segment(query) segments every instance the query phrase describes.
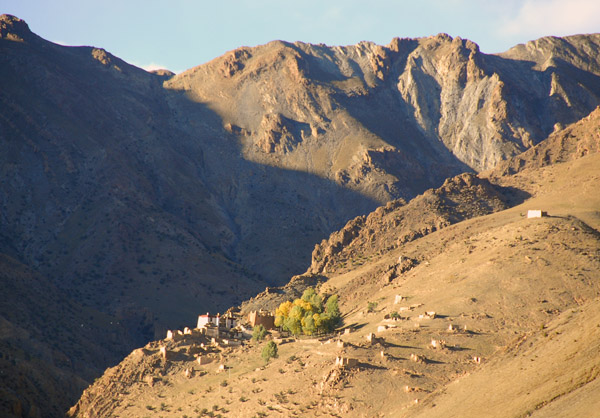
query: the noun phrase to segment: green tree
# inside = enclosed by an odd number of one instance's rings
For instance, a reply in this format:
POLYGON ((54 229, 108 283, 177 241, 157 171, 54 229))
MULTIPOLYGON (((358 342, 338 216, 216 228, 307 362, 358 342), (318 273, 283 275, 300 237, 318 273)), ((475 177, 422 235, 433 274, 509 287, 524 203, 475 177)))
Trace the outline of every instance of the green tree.
POLYGON ((252 338, 257 341, 263 341, 267 333, 266 329, 263 325, 259 324, 253 328, 253 333, 252 338))
POLYGON ((303 333, 307 335, 311 335, 317 330, 313 316, 319 314, 314 314, 310 311, 308 311, 302 319, 302 329, 303 333))
POLYGON ((308 302, 311 306, 311 311, 318 313, 322 313, 322 298, 316 292, 314 288, 310 287, 303 292, 301 299, 306 302, 308 302))
POLYGON ((331 295, 327 300, 325 310, 331 319, 337 323, 341 317, 341 315, 338 304, 338 296, 336 295, 331 295))
POLYGON ((261 354, 261 355, 263 359, 266 363, 272 358, 277 358, 278 356, 278 348, 276 343, 272 341, 269 341, 263 348, 261 354))
POLYGON ((284 322, 284 328, 291 332, 295 335, 301 334, 302 330, 302 319, 304 315, 304 311, 302 307, 295 305, 290 311, 288 316, 284 322))
POLYGON ((320 315, 320 326, 319 331, 324 332, 329 332, 333 330, 332 322, 331 319, 327 313, 324 313, 320 315))

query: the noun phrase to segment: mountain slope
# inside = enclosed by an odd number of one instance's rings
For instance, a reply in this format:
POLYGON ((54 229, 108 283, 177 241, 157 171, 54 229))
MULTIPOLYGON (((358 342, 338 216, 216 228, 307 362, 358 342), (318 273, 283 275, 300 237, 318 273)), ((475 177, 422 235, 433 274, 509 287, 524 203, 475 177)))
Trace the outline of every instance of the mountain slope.
POLYGON ((309 174, 258 165, 240 158, 237 144, 212 112, 177 93, 162 89, 162 78, 131 66, 96 48, 66 48, 46 42, 29 31, 24 22, 4 16, 5 37, 2 41, 2 139, 6 151, 3 155, 2 218, 5 240, 22 262, 38 270, 81 299, 109 310, 148 308, 155 317, 160 335, 167 324, 175 324, 196 313, 198 304, 211 311, 233 304, 266 286, 268 282, 280 283, 309 258, 300 249, 308 248, 347 219, 374 208, 374 201, 309 174))
MULTIPOLYGON (((563 369, 564 351, 552 352, 543 349, 549 339, 566 348, 571 336, 582 343, 581 360, 569 361, 569 374, 553 386, 540 388, 535 398, 526 398, 513 408, 524 414, 542 400, 550 399, 558 391, 571 391, 578 383, 569 381, 570 376, 577 376, 596 365, 597 357, 590 356, 597 342, 595 329, 577 328, 578 318, 565 327, 571 333, 561 337, 553 322, 561 311, 568 317, 572 309, 583 310, 600 295, 597 278, 599 238, 577 220, 552 219, 547 222, 532 221, 520 218, 518 209, 443 229, 405 246, 401 251, 425 257, 421 264, 383 287, 380 268, 395 259, 391 256, 378 265, 369 265, 330 279, 325 286, 341 295, 346 326, 357 330, 341 337, 343 348, 334 341, 300 339, 279 345, 280 358, 263 367, 260 358, 261 346, 253 343, 215 353, 213 362, 199 367, 187 349, 201 342, 192 338, 172 345, 168 342, 154 342, 131 355, 86 391, 80 402, 72 411, 74 416, 107 416, 112 413, 121 416, 139 416, 153 410, 164 416, 197 414, 216 405, 222 416, 248 417, 278 411, 286 415, 405 416, 420 413, 428 417, 433 403, 437 405, 437 394, 455 386, 454 381, 467 382, 470 376, 488 380, 490 387, 498 384, 493 378, 515 376, 514 371, 501 369, 507 361, 522 353, 518 348, 523 340, 536 343, 531 350, 544 350, 546 361, 563 369), (336 372, 334 358, 340 355, 358 359, 359 368, 336 372), (158 347, 165 343, 174 354, 173 360, 161 364, 158 347), (385 316, 415 304, 421 306, 401 312, 402 321, 388 321, 385 316), (382 341, 371 346, 364 338, 373 331, 382 341), (446 349, 438 350, 431 348, 432 339, 445 341, 446 349), (419 319, 419 313, 435 310, 437 319, 419 319), (562 250, 547 253, 539 248, 541 242, 562 250), (410 361, 411 353, 424 356, 424 363, 410 361), (393 304, 396 294, 407 296, 407 302, 393 304), (367 312, 367 301, 378 302, 374 312, 367 312), (218 364, 225 364, 230 369, 224 374, 218 372, 218 364), (184 377, 185 368, 195 370, 191 378, 184 377), (155 383, 149 388, 146 376, 153 376, 155 383), (483 358, 481 366, 473 362, 472 357, 483 358), (128 393, 115 403, 116 393, 128 393), (466 239, 473 249, 461 244, 466 239), (415 398, 422 404, 415 409, 415 398), (450 324, 456 328, 448 332, 450 324)), ((480 416, 467 397, 462 403, 453 402, 439 414, 453 412, 450 416, 480 416)), ((512 405, 511 391, 498 400, 498 416, 506 416, 506 405, 512 405)), ((530 359, 539 352, 518 359, 519 368, 526 362, 534 377, 530 359)), ((479 379, 458 393, 471 396, 479 379)), ((509 379, 505 387, 515 386, 509 379)))
MULTIPOLYGON (((33 288, 23 283, 24 300, 40 297, 36 290, 44 280, 58 299, 100 313, 88 322, 94 334, 74 333, 75 346, 85 346, 91 337, 100 345, 112 346, 110 327, 99 317, 116 319, 127 336, 117 341, 115 352, 125 352, 193 319, 198 312, 224 310, 270 285, 281 285, 308 266, 313 246, 352 219, 396 198, 406 201, 464 171, 485 169, 537 143, 557 126, 581 118, 598 104, 598 35, 541 40, 501 56, 482 55, 474 43, 444 35, 420 39, 395 39, 387 47, 366 43, 343 47, 275 42, 260 47, 239 49, 177 76, 168 73, 152 74, 130 65, 98 47, 60 47, 33 34, 25 22, 6 14, 0 17, 0 201, 0 252, 20 265, 33 288)), ((467 216, 495 211, 524 197, 509 190, 492 190, 486 182, 467 174, 446 184, 447 191, 432 195, 423 209, 457 210, 450 218, 426 219, 414 237, 467 216), (452 191, 469 186, 476 205, 452 191)), ((72 382, 69 398, 99 369, 114 362, 111 356, 97 355, 90 370, 76 376, 64 363, 46 373, 52 379, 65 370, 72 382)), ((8 331, 37 327, 34 307, 22 303, 23 323, 5 322, 8 331)), ((86 357, 75 349, 63 352, 73 364, 86 357)), ((53 345, 54 335, 40 334, 40 345, 53 345)), ((383 238, 378 248, 394 247, 383 238)))
MULTIPOLYGON (((347 48, 277 42, 254 48, 243 48, 172 78, 146 73, 97 48, 66 48, 43 41, 15 17, 2 17, 2 139, 4 146, 2 198, 5 237, 20 259, 88 303, 117 312, 127 307, 151 309, 159 334, 167 323, 178 324, 200 304, 210 309, 227 306, 269 284, 281 284, 306 265, 308 248, 348 220, 394 198, 410 198, 469 167, 479 170, 529 147, 556 123, 582 116, 589 107, 597 104, 597 57, 592 53, 599 37, 566 38, 560 43, 577 52, 571 64, 563 52, 560 66, 546 65, 544 72, 587 71, 577 84, 562 90, 587 92, 570 97, 568 109, 547 107, 540 115, 525 121, 519 109, 536 93, 536 103, 555 99, 541 95, 550 87, 536 68, 522 72, 525 61, 481 54, 475 44, 443 35, 415 40, 395 40, 387 46, 364 43, 347 48), (483 106, 478 113, 469 108, 473 101, 483 106), (472 155, 459 152, 459 141, 472 155), (476 133, 459 127, 483 130, 476 133)), ((554 50, 545 44, 539 51, 554 50)))
POLYGON ((126 353, 127 347, 138 344, 137 330, 128 329, 115 318, 72 300, 45 278, 8 256, 0 254, 0 353, 0 413, 3 417, 10 412, 17 416, 38 416, 61 416, 67 408, 77 400, 84 388, 110 364, 117 364, 126 353))
POLYGON ((427 402, 418 413, 399 416, 447 417, 452 416, 493 416, 571 417, 594 416, 600 401, 598 394, 598 359, 597 344, 600 340, 600 331, 597 325, 600 320, 600 301, 596 299, 581 304, 572 310, 568 310, 544 326, 544 331, 527 335, 519 343, 485 366, 477 373, 458 380, 432 402, 427 402), (513 379, 517 374, 520 379, 513 379))
MULTIPOLYGON (((542 173, 541 169, 548 166, 550 171, 555 170, 553 165, 575 160, 587 155, 600 152, 600 107, 580 121, 552 134, 538 145, 509 160, 500 163, 493 169, 476 176, 468 173, 447 180, 441 188, 429 190, 406 204, 401 200, 391 202, 366 216, 358 217, 348 222, 345 227, 317 245, 313 252, 311 266, 307 273, 318 274, 346 271, 357 263, 361 263, 397 248, 403 244, 455 223, 510 207, 537 193, 542 186, 536 179, 542 173)), ((577 213, 587 221, 589 217, 585 214, 577 213)))
POLYGON ((349 221, 343 229, 334 233, 315 248, 312 255, 312 263, 308 272, 312 274, 328 274, 339 271, 345 271, 399 247, 406 243, 453 224, 476 216, 480 216, 507 208, 515 193, 509 190, 501 190, 485 180, 481 180, 473 174, 466 173, 449 179, 439 189, 431 189, 413 199, 409 204, 403 206, 401 201, 393 201, 366 216, 359 217, 349 221))
POLYGON ((419 181, 438 182, 457 169, 469 167, 475 170, 489 169, 499 162, 519 153, 545 138, 557 123, 571 123, 586 115, 599 104, 600 92, 598 88, 600 35, 542 39, 499 55, 484 55, 473 42, 441 34, 434 37, 415 39, 394 39, 389 45, 381 46, 366 42, 346 47, 329 47, 299 43, 274 42, 255 48, 240 48, 204 65, 185 72, 169 80, 166 87, 187 92, 193 99, 206 104, 222 117, 225 126, 240 138, 246 156, 252 160, 312 172, 366 192, 382 201, 394 197, 413 197, 416 190, 407 186, 402 174, 418 174, 419 181), (382 170, 363 177, 357 164, 382 170), (353 139, 364 135, 362 142, 353 139))
MULTIPOLYGON (((381 234, 389 241, 379 254, 347 268, 329 272, 319 291, 339 294, 345 327, 353 332, 318 339, 304 338, 279 341, 279 357, 265 366, 260 359, 261 344, 247 342, 241 347, 211 347, 213 362, 199 366, 192 355, 198 336, 176 341, 156 341, 135 352, 91 386, 71 412, 71 416, 137 416, 150 413, 165 416, 215 414, 240 417, 277 414, 289 416, 467 416, 536 416, 577 416, 591 411, 598 402, 597 387, 598 303, 600 296, 600 216, 600 195, 591 192, 600 188, 599 152, 570 155, 579 139, 567 132, 598 133, 597 113, 553 136, 568 141, 548 140, 555 152, 564 156, 566 161, 535 168, 535 157, 524 161, 532 168, 502 179, 508 184, 513 176, 529 179, 532 195, 521 204, 486 215, 473 217, 426 233, 398 245, 385 216, 421 204, 423 195, 404 205, 389 205, 370 215, 373 238, 381 234), (357 359, 358 366, 346 368, 335 367, 336 355, 357 359), (540 219, 526 219, 527 209, 544 209, 551 215, 540 219), (158 347, 165 344, 173 356, 165 362, 159 358, 158 347), (370 344, 364 337, 373 332, 377 338, 370 344), (225 373, 219 372, 219 363, 228 366, 225 373), (185 377, 184 370, 192 370, 191 377, 185 377), (116 392, 124 394, 114 403, 116 392)), ((460 176, 426 195, 459 197, 464 189, 464 201, 445 209, 450 215, 468 207, 475 186, 479 185, 493 204, 504 189, 481 180, 460 176)), ((355 240, 354 251, 366 252, 371 242, 355 240)), ((260 297, 252 301, 260 306, 260 297)))
MULTIPOLYGON (((419 39, 394 39, 387 47, 366 43, 345 47, 329 47, 299 43, 274 42, 254 48, 240 48, 201 66, 189 70, 166 81, 165 88, 185 93, 187 98, 212 110, 221 120, 222 127, 237 139, 244 159, 264 165, 311 173, 382 203, 399 198, 410 199, 428 188, 440 185, 448 177, 470 169, 480 171, 517 154, 542 140, 558 125, 572 122, 586 115, 600 103, 598 56, 593 53, 600 41, 600 36, 572 37, 528 46, 529 55, 522 54, 520 59, 482 54, 475 43, 445 35, 419 39), (546 62, 545 54, 552 53, 553 45, 579 52, 572 60, 546 62), (554 94, 557 90, 570 92, 568 96, 554 94), (543 58, 544 68, 534 65, 543 58)), ((264 243, 259 246, 240 245, 236 254, 244 263, 262 271, 266 267, 256 266, 256 248, 265 249, 264 243)), ((244 221, 241 227, 243 241, 259 234, 264 225, 244 221)), ((274 247, 281 248, 286 243, 276 242, 274 247)), ((190 124, 193 132, 199 126, 190 124)), ((212 166, 219 173, 219 166, 212 166)))

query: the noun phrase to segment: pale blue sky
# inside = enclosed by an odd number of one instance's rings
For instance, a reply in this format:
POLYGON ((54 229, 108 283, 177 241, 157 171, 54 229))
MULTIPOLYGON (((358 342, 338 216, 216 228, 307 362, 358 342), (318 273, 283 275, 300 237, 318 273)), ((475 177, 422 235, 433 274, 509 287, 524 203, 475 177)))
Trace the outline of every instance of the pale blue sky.
POLYGON ((600 32, 600 0, 395 0, 307 0, 303 1, 269 0, 101 0, 0 0, 0 12, 13 14, 25 20, 34 32, 46 39, 68 45, 91 45, 103 48, 132 64, 146 68, 162 67, 179 72, 210 60, 242 45, 255 46, 276 39, 335 45, 347 45, 366 40, 386 45, 393 37, 417 37, 434 35, 441 32, 469 39, 479 44, 482 51, 488 53, 501 52, 517 44, 548 35, 564 36, 570 34, 600 32))

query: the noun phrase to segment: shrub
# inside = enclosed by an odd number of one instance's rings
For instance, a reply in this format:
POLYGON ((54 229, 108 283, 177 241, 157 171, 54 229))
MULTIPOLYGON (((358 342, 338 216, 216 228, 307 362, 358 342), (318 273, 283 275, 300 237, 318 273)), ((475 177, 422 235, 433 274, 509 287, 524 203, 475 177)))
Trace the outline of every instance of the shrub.
POLYGON ((270 341, 263 347, 261 355, 263 359, 267 362, 272 358, 277 358, 278 356, 278 348, 276 343, 272 341, 270 341))
POLYGON ((253 334, 252 336, 253 340, 260 341, 264 340, 265 336, 266 336, 267 332, 266 328, 262 325, 260 324, 256 326, 255 326, 253 330, 253 334))

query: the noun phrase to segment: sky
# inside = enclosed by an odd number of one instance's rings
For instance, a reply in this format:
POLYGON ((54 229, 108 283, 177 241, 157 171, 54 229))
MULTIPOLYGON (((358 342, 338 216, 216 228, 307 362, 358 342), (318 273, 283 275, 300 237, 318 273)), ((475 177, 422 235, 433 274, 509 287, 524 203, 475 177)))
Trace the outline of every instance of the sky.
POLYGON ((136 66, 147 69, 167 68, 177 73, 209 61, 237 47, 260 45, 276 39, 333 45, 350 45, 364 40, 386 45, 395 37, 423 37, 443 33, 472 40, 486 53, 502 52, 517 44, 549 35, 558 36, 600 32, 600 0, 351 0, 211 0, 0 0, 0 13, 12 14, 26 21, 33 32, 48 40, 65 45, 83 45, 100 47, 136 66))

